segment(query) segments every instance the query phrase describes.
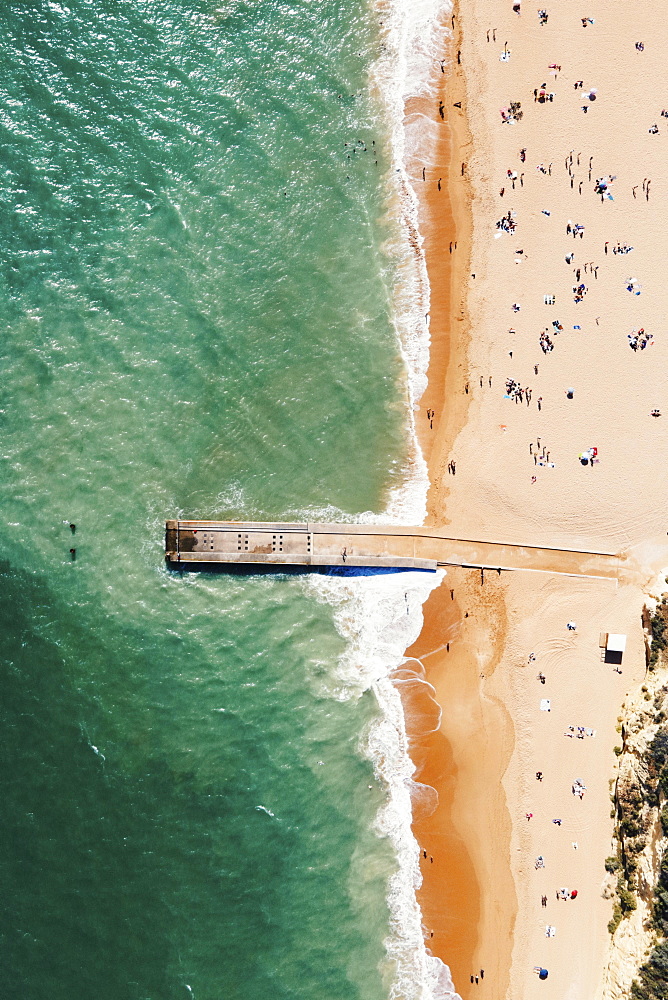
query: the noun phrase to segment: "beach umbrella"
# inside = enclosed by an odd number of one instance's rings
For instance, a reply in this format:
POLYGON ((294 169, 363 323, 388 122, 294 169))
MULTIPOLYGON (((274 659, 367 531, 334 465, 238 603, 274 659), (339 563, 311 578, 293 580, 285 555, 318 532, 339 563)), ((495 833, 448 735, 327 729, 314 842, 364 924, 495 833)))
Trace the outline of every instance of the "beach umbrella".
POLYGON ((539 975, 539 979, 544 980, 548 978, 548 970, 544 968, 541 968, 538 974, 539 975))

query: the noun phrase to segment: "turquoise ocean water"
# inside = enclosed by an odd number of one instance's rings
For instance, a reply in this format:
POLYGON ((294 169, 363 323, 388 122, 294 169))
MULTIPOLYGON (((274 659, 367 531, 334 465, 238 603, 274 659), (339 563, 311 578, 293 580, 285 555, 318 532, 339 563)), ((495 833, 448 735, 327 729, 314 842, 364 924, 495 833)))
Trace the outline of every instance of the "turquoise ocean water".
MULTIPOLYGON (((409 455, 405 380, 393 318, 396 228, 389 210, 386 178, 392 171, 391 129, 368 87, 369 69, 381 51, 378 15, 362 0, 228 2, 121 0, 9 0, 0 7, 0 238, 2 695, 0 705, 2 823, 0 853, 2 995, 6 1000, 203 1000, 409 996, 400 963, 425 964, 414 937, 402 940, 397 899, 415 876, 412 844, 397 848, 387 775, 375 761, 392 695, 360 620, 410 613, 385 644, 397 657, 417 628, 413 616, 430 585, 412 574, 405 583, 285 577, 170 575, 162 563, 165 517, 348 518, 381 511, 404 479, 409 455)), ((386 730, 401 756, 401 722, 386 730)), ((400 785, 411 778, 406 758, 396 772, 400 785)))

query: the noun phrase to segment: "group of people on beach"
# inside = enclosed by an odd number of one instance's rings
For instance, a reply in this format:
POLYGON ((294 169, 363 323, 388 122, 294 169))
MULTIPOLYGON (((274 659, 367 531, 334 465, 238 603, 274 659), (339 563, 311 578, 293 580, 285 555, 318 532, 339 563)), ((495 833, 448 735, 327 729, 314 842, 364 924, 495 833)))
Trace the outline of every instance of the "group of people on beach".
POLYGON ((583 282, 579 283, 581 284, 573 286, 574 303, 578 303, 582 301, 587 293, 588 288, 583 282))
POLYGON ((539 450, 540 446, 534 451, 532 441, 529 446, 529 451, 533 458, 534 465, 547 468, 555 468, 555 463, 550 461, 550 452, 545 445, 542 446, 542 450, 539 450))
POLYGON ((653 345, 654 341, 653 335, 645 332, 644 328, 640 328, 639 330, 633 330, 631 334, 628 334, 629 345, 633 351, 643 350, 648 346, 653 345))
MULTIPOLYGON (((615 246, 610 251, 613 255, 622 254, 627 254, 635 249, 627 244, 620 244, 618 241, 615 246)), ((604 251, 607 256, 608 253, 609 242, 605 242, 604 251)))
POLYGON ((500 111, 502 122, 506 124, 520 121, 523 116, 523 112, 521 109, 521 102, 513 101, 506 107, 500 109, 500 111))
POLYGON ((516 223, 514 217, 514 213, 511 209, 507 214, 497 221, 496 226, 497 230, 510 233, 514 232, 516 228, 516 223))
POLYGON ((563 331, 564 328, 562 323, 558 319, 551 322, 552 330, 545 328, 539 336, 539 344, 544 354, 550 353, 554 348, 554 344, 550 336, 550 332, 554 335, 556 335, 563 331))
POLYGON ((546 82, 544 83, 538 88, 534 88, 533 95, 534 93, 534 102, 540 103, 553 102, 555 97, 554 92, 548 91, 546 82))
POLYGON ((530 405, 532 394, 532 390, 528 387, 523 388, 520 382, 509 378, 506 381, 506 398, 514 399, 515 403, 522 403, 526 399, 527 406, 530 405))
POLYGON ((582 799, 587 789, 586 786, 581 779, 577 778, 573 781, 572 790, 573 796, 577 796, 582 799))

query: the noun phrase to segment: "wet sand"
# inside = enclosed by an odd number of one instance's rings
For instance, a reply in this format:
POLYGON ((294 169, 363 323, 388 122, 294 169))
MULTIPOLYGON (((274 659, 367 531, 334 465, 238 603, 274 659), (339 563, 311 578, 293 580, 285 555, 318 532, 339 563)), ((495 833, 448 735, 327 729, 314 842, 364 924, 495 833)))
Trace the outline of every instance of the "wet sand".
MULTIPOLYGON (((479 976, 476 992, 496 996, 501 983, 507 982, 511 947, 510 938, 494 935, 495 947, 482 956, 479 942, 489 908, 483 894, 487 812, 483 802, 498 800, 504 760, 501 754, 493 768, 483 770, 479 765, 486 749, 482 728, 472 732, 468 715, 482 712, 477 665, 468 654, 468 644, 460 642, 464 618, 459 601, 450 599, 453 586, 464 595, 471 582, 471 572, 450 570, 443 586, 434 591, 424 608, 424 624, 420 637, 406 655, 420 659, 442 715, 438 731, 417 738, 413 728, 412 755, 417 767, 415 780, 437 789, 439 806, 431 816, 416 820, 412 828, 421 847, 422 886, 418 893, 428 949, 449 966, 457 990, 466 998, 472 974, 479 976), (480 970, 485 968, 486 980, 480 980, 480 970)), ((470 326, 466 301, 472 237, 471 190, 466 163, 472 143, 465 111, 453 105, 465 102, 465 79, 456 55, 461 43, 455 6, 455 31, 444 31, 446 73, 435 70, 435 98, 414 98, 405 104, 408 127, 430 120, 433 139, 426 155, 409 159, 409 170, 420 204, 420 225, 430 284, 430 354, 427 385, 416 421, 420 445, 430 468, 441 468, 452 456, 450 447, 465 423, 470 397, 465 391, 470 326), (444 118, 438 112, 442 103, 444 118)), ((427 523, 447 524, 447 491, 431 476, 427 523)), ((509 821, 497 845, 507 874, 505 927, 513 926, 514 892, 504 852, 509 846, 509 821)), ((416 708, 428 716, 423 697, 406 699, 407 716, 415 718, 416 708)))
POLYGON ((419 896, 429 949, 449 965, 458 991, 466 997, 472 976, 485 969, 485 978, 477 984, 475 996, 499 997, 507 984, 516 904, 515 893, 508 865, 510 822, 500 783, 513 745, 513 728, 506 710, 494 699, 481 697, 481 674, 491 678, 502 643, 503 610, 492 582, 484 603, 479 600, 479 572, 453 569, 442 586, 433 592, 425 608, 425 627, 409 653, 422 662, 443 715, 437 732, 416 741, 414 759, 418 767, 415 780, 434 786, 439 796, 437 811, 414 824, 416 838, 429 857, 420 859, 424 881, 419 896), (497 891, 493 898, 487 891, 492 880, 497 891))
MULTIPOLYGON (((464 389, 469 329, 466 300, 472 237, 471 190, 466 162, 472 147, 468 123, 463 110, 454 107, 455 103, 465 104, 465 82, 461 65, 456 64, 460 33, 444 30, 443 56, 447 63, 445 74, 436 66, 434 72, 434 96, 409 99, 405 105, 407 129, 426 131, 431 140, 426 149, 422 141, 407 165, 419 202, 420 227, 430 286, 430 329, 431 339, 427 387, 421 399, 416 424, 420 445, 429 466, 441 467, 447 449, 465 423, 468 401, 464 389), (440 118, 438 109, 442 102, 445 119, 440 118), (432 123, 428 131, 424 127, 425 121, 432 123), (427 415, 431 410, 435 415, 431 421, 427 415)), ((428 523, 447 523, 439 482, 432 476, 428 504, 428 523)))

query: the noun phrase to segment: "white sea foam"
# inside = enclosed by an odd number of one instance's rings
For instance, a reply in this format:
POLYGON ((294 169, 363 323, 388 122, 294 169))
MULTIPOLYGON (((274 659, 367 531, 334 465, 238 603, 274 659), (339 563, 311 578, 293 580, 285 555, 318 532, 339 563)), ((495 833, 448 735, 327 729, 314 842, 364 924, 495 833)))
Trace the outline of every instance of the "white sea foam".
POLYGON ((415 432, 415 409, 426 387, 430 340, 429 328, 430 290, 418 216, 418 200, 407 169, 408 140, 415 130, 407 131, 404 115, 405 100, 411 96, 425 96, 433 92, 435 73, 443 56, 444 36, 452 6, 449 0, 372 0, 373 8, 379 19, 383 45, 381 54, 371 68, 370 85, 381 106, 390 132, 391 170, 388 178, 389 186, 388 211, 399 223, 398 238, 387 249, 396 267, 397 278, 394 290, 394 321, 407 375, 411 445, 403 483, 392 491, 384 518, 406 524, 422 523, 425 517, 428 482, 427 468, 415 432))
MULTIPOLYGON (((420 808, 434 809, 434 791, 414 780, 415 767, 411 759, 403 706, 398 688, 390 676, 406 662, 405 650, 419 635, 423 622, 422 605, 433 589, 443 581, 445 571, 434 573, 410 572, 383 576, 351 577, 309 577, 304 583, 318 599, 333 605, 336 627, 347 642, 346 650, 327 682, 327 694, 342 701, 361 696, 364 691, 373 690, 381 712, 361 741, 361 752, 371 760, 377 777, 388 791, 387 800, 374 821, 379 835, 390 839, 399 865, 389 881, 390 933, 386 941, 390 1000, 458 1000, 447 966, 426 950, 420 909, 415 894, 420 885, 419 848, 411 829, 415 800, 426 800, 420 808)), ((420 683, 420 671, 411 671, 412 683, 420 683)))
MULTIPOLYGON (((386 941, 390 1000, 459 1000, 447 966, 427 950, 416 892, 421 883, 419 848, 411 829, 417 802, 422 814, 435 808, 436 792, 415 781, 401 695, 390 674, 406 662, 405 651, 418 636, 423 623, 422 604, 445 575, 442 570, 435 574, 407 573, 385 576, 311 577, 306 586, 334 606, 336 627, 347 640, 347 650, 340 659, 328 694, 342 700, 356 697, 371 688, 382 712, 363 739, 362 751, 373 763, 376 775, 388 791, 387 801, 376 817, 377 832, 391 839, 399 865, 389 882, 390 933, 386 941)), ((372 68, 371 85, 378 95, 391 131, 392 164, 388 209, 399 222, 400 236, 388 250, 397 267, 394 303, 396 331, 406 369, 409 411, 410 450, 403 483, 393 490, 384 513, 358 516, 356 521, 416 524, 424 522, 428 484, 427 467, 417 440, 414 413, 425 388, 430 346, 429 326, 430 292, 422 239, 418 224, 418 201, 406 167, 408 154, 415 155, 416 128, 404 123, 404 102, 411 95, 429 95, 434 87, 434 67, 440 64, 451 7, 449 0, 371 0, 382 24, 383 53, 372 68)), ((409 683, 420 683, 420 672, 414 672, 409 683)))

